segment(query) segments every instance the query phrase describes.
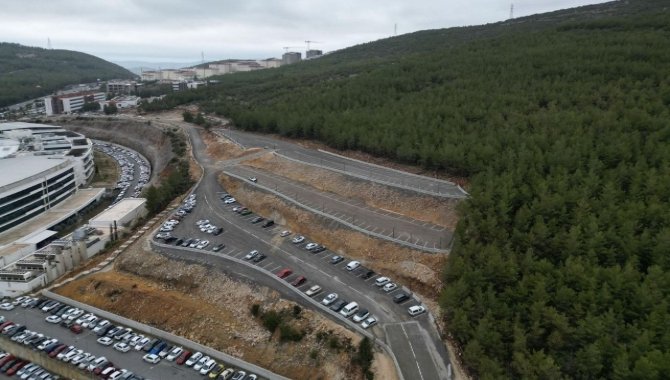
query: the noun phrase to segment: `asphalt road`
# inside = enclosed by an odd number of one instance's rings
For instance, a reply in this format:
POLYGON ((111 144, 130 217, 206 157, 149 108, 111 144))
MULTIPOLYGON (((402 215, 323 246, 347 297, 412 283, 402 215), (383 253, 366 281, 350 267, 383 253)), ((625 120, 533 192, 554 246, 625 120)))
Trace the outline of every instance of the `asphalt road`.
POLYGON ((360 178, 401 188, 438 196, 454 198, 463 198, 468 195, 456 185, 450 182, 429 177, 416 175, 359 161, 313 149, 309 149, 295 143, 263 135, 235 130, 225 129, 217 132, 245 147, 262 147, 275 150, 280 154, 305 163, 348 174, 360 178))
POLYGON ((453 234, 445 228, 434 224, 409 218, 399 214, 367 206, 363 202, 357 201, 335 194, 322 192, 316 189, 258 169, 244 166, 229 166, 223 172, 227 174, 231 173, 245 178, 256 177, 257 183, 249 181, 250 185, 267 187, 292 199, 297 203, 320 211, 330 216, 336 220, 340 220, 392 241, 398 241, 413 248, 434 252, 445 251, 449 247, 453 234))
MULTIPOLYGON (((226 260, 225 256, 241 259, 253 248, 269 256, 264 260, 253 264, 273 273, 283 268, 291 268, 294 273, 285 280, 291 281, 300 275, 306 276, 307 282, 297 289, 303 292, 316 283, 324 289, 313 298, 319 302, 327 293, 335 292, 348 301, 356 301, 378 318, 380 324, 372 327, 371 332, 380 339, 387 340, 388 333, 382 329, 386 323, 409 322, 427 332, 423 336, 409 335, 413 347, 421 352, 430 352, 431 355, 417 356, 413 367, 432 368, 425 370, 439 374, 436 378, 446 378, 446 368, 449 362, 447 353, 432 326, 427 313, 413 318, 407 314, 407 307, 421 303, 413 298, 400 305, 393 303, 392 298, 399 290, 386 293, 374 284, 377 274, 367 279, 360 277, 367 271, 363 268, 348 272, 345 267, 349 260, 334 265, 329 262, 334 253, 328 250, 316 255, 303 248, 310 238, 298 245, 292 244, 288 238, 283 238, 278 235, 285 227, 275 226, 265 229, 259 224, 251 224, 252 215, 244 217, 231 211, 234 205, 224 205, 219 196, 224 191, 218 182, 219 165, 204 154, 204 145, 194 128, 188 129, 196 158, 204 168, 204 174, 196 192, 198 205, 172 232, 172 236, 207 239, 211 242, 207 249, 221 242, 227 246, 220 253, 198 255, 194 251, 177 248, 170 249, 169 255, 201 263, 232 274, 243 280, 274 288, 283 293, 286 297, 316 310, 344 325, 343 319, 324 307, 311 304, 292 294, 289 288, 278 286, 276 279, 242 265, 226 260), (224 228, 225 232, 218 237, 202 232, 196 228, 195 221, 207 218, 211 223, 224 228)), ((401 368, 406 380, 412 379, 413 370, 401 362, 401 368)), ((395 353, 396 358, 405 355, 403 351, 395 353)), ((398 335, 392 330, 391 336, 398 335)))
POLYGON ((29 330, 36 331, 57 339, 62 343, 75 346, 98 357, 104 356, 117 365, 127 369, 146 378, 155 379, 184 379, 203 378, 189 367, 179 366, 174 363, 163 360, 156 365, 151 365, 141 360, 145 352, 132 350, 126 353, 121 353, 110 346, 105 347, 95 341, 99 337, 87 329, 80 334, 75 334, 63 327, 46 322, 45 318, 50 314, 37 309, 25 309, 20 306, 10 311, 2 311, 0 315, 4 315, 7 319, 19 324, 26 325, 29 330))

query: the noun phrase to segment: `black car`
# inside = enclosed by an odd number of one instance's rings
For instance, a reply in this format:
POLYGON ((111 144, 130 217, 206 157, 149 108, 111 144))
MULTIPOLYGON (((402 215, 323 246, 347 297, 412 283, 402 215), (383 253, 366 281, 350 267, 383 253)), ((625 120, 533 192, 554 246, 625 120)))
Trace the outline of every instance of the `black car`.
POLYGON ((180 238, 176 240, 175 243, 176 246, 180 246, 184 241, 184 239, 182 238, 180 238))
POLYGON ((330 306, 330 309, 336 312, 339 312, 343 307, 349 303, 348 301, 341 299, 339 300, 338 300, 330 306))
POLYGON ((165 237, 164 241, 166 244, 170 244, 178 239, 179 238, 172 236, 170 236, 166 238, 165 237))
POLYGON ((217 236, 221 234, 222 232, 223 234, 224 229, 221 227, 217 228, 213 233, 213 235, 217 236))
POLYGON ((393 302, 398 303, 398 304, 403 302, 407 301, 410 297, 407 293, 401 292, 399 293, 393 297, 393 302))
POLYGON ((371 270, 369 270, 361 277, 364 279, 368 279, 375 275, 375 272, 371 270))
POLYGON ((274 225, 274 221, 272 220, 267 220, 262 226, 263 228, 267 228, 274 225))
POLYGON ((193 239, 187 239, 183 241, 180 246, 185 247, 187 247, 192 243, 193 239))
POLYGON ((255 224, 259 223, 264 220, 264 218, 260 216, 256 216, 258 217, 253 218, 251 222, 253 224, 255 224))
POLYGON ((267 256, 261 253, 262 254, 259 254, 252 260, 257 263, 265 259, 267 256))
POLYGON ((341 262, 344 261, 344 257, 336 255, 337 256, 333 256, 330 261, 331 261, 331 264, 336 264, 341 262))
POLYGON ((320 245, 319 245, 311 250, 312 253, 319 253, 324 251, 327 249, 324 246, 320 245))

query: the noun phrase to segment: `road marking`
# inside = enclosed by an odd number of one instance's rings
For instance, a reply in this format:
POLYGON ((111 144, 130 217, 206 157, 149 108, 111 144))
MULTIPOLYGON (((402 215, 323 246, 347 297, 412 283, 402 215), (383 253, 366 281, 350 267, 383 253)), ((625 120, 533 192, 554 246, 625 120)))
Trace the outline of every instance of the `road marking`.
POLYGON ((407 342, 410 347, 410 349, 415 360, 418 371, 421 379, 423 380, 423 377, 419 363, 415 353, 410 339, 405 329, 403 324, 401 324, 401 328, 403 332, 407 339, 407 342))

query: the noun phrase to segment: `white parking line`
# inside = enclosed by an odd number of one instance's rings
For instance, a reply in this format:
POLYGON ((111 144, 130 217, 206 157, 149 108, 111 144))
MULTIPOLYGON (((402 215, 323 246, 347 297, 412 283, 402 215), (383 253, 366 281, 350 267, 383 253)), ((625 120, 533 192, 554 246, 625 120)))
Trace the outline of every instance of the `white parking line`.
POLYGON ((377 274, 374 275, 364 281, 368 281, 376 278, 380 276, 377 274))

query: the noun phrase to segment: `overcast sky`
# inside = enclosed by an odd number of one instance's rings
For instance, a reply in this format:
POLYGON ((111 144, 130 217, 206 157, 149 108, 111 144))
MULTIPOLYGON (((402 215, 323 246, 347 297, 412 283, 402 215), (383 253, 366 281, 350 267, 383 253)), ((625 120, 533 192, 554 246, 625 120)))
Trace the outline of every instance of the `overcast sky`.
POLYGON ((305 50, 305 40, 319 41, 310 46, 326 51, 330 51, 391 36, 397 23, 397 33, 402 34, 422 30, 488 23, 508 19, 512 1, 515 17, 589 4, 606 2, 600 0, 333 0, 104 0, 6 0, 0 6, 0 41, 45 47, 49 38, 53 48, 82 51, 111 61, 198 62, 203 51, 206 61, 230 58, 257 58, 280 57, 285 45, 296 51, 305 50))

